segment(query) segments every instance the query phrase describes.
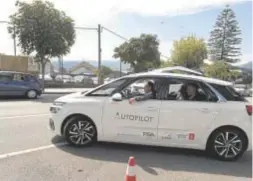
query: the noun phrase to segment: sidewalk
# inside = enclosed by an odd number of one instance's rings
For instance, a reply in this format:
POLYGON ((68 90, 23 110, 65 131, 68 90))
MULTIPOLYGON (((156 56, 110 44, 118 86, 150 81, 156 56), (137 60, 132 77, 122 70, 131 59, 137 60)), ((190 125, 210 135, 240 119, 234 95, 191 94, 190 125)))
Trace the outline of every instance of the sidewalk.
POLYGON ((45 88, 44 94, 68 94, 72 93, 79 92, 92 89, 93 88, 45 88))

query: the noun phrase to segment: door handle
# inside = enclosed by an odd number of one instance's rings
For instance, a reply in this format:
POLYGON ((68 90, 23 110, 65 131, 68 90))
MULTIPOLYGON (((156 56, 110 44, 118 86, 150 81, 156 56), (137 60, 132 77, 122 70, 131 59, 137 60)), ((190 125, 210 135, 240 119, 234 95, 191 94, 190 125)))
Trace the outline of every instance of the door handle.
POLYGON ((157 111, 157 108, 153 107, 148 107, 148 111, 157 111))
POLYGON ((200 110, 203 112, 208 112, 210 110, 207 108, 201 108, 200 110))

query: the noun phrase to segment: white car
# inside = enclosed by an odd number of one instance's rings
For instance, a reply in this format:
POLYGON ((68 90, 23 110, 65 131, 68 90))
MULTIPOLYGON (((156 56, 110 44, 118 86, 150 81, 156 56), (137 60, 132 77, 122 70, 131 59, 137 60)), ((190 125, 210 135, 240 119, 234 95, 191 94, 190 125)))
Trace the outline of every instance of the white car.
POLYGON ((51 116, 49 123, 50 127, 56 134, 64 136, 69 143, 75 146, 86 146, 98 141, 104 141, 146 145, 164 146, 205 150, 213 156, 221 160, 229 161, 236 160, 242 156, 244 152, 252 150, 252 105, 248 102, 235 91, 230 82, 199 76, 169 73, 147 72, 149 73, 134 74, 126 76, 103 85, 89 91, 70 94, 56 99, 50 108, 51 116), (148 80, 152 80, 155 84, 157 95, 156 99, 153 99, 129 104, 128 99, 131 95, 131 87, 148 80), (190 82, 198 85, 198 91, 205 96, 205 100, 201 101, 177 100, 175 94, 184 84, 190 82))

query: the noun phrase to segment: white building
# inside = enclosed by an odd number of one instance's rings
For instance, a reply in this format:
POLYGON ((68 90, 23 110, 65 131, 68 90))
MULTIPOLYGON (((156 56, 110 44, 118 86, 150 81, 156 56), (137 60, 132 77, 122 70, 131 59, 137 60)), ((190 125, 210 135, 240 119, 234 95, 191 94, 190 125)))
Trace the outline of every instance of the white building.
POLYGON ((96 67, 95 67, 87 62, 84 61, 75 66, 70 69, 70 73, 73 74, 94 74, 96 70, 96 67))

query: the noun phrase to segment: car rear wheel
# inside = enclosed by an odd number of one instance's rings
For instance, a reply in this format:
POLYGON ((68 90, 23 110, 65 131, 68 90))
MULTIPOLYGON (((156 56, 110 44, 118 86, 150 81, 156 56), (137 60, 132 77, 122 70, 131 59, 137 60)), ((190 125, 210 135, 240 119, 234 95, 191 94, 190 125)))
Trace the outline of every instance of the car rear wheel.
POLYGON ((241 157, 244 153, 247 147, 247 139, 244 133, 238 129, 234 128, 221 128, 223 129, 216 130, 211 136, 207 146, 207 150, 211 155, 212 156, 220 160, 225 161, 234 161, 241 157))
POLYGON ((38 95, 36 91, 34 90, 28 90, 26 94, 26 97, 30 99, 36 99, 38 95))
POLYGON ((83 117, 74 117, 76 118, 72 118, 66 125, 65 128, 64 135, 66 138, 67 142, 74 146, 80 147, 89 146, 93 144, 96 140, 96 129, 94 124, 89 120, 83 117))

